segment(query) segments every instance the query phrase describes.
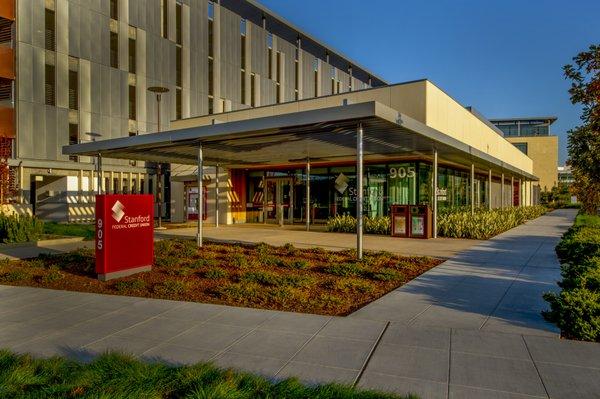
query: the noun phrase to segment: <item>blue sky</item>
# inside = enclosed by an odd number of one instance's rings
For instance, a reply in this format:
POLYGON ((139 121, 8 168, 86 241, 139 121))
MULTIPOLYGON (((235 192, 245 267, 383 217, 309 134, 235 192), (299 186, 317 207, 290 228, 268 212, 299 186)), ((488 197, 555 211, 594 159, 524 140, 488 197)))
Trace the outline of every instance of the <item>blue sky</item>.
POLYGON ((600 44, 600 0, 427 0, 418 1, 388 0, 259 0, 262 4, 369 69, 391 83, 426 78, 430 79, 464 105, 472 105, 488 118, 498 117, 554 115, 559 118, 550 131, 559 136, 561 164, 566 158, 566 131, 579 124, 580 109, 570 103, 567 91, 570 85, 562 76, 562 66, 580 51, 587 49, 593 43, 600 44))

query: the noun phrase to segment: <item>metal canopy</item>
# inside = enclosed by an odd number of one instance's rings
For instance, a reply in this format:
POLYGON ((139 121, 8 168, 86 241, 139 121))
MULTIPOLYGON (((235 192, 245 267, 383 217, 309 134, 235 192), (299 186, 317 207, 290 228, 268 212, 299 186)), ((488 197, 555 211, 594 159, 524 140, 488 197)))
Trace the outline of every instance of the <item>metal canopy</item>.
POLYGON ((74 155, 99 156, 110 158, 197 165, 198 147, 202 142, 204 165, 219 165, 231 168, 267 167, 297 164, 309 157, 314 163, 327 162, 356 162, 357 123, 361 123, 364 131, 364 161, 394 159, 404 156, 431 158, 433 149, 437 149, 441 160, 470 168, 472 162, 479 169, 499 169, 529 180, 538 180, 534 176, 423 124, 384 105, 372 101, 368 102, 224 123, 217 123, 217 114, 212 125, 63 146, 63 155, 74 155))

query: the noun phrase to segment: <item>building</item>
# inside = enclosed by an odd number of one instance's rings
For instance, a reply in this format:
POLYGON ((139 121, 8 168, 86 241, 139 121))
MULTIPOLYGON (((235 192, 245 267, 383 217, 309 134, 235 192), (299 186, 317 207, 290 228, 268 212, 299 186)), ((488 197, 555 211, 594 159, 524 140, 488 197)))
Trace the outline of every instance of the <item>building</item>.
MULTIPOLYGON (((149 87, 164 87, 170 91, 162 95, 159 129, 168 130, 171 120, 224 112, 346 92, 386 84, 380 78, 253 1, 223 0, 214 3, 206 0, 107 0, 82 2, 77 0, 3 0, 0 4, 0 134, 5 140, 0 146, 11 169, 12 201, 26 205, 43 218, 78 220, 93 217, 90 193, 96 181, 90 176, 94 168, 92 157, 64 156, 60 150, 65 145, 95 140, 141 135, 159 130, 156 98, 149 87)), ((105 187, 112 192, 157 192, 156 165, 106 159, 103 166, 106 172, 105 187)), ((169 214, 169 167, 165 165, 161 178, 164 195, 163 215, 169 214)))
POLYGON ((558 177, 558 185, 570 186, 574 181, 574 179, 572 171, 570 166, 565 165, 563 166, 559 166, 557 167, 558 177))
POLYGON ((172 221, 198 220, 198 187, 202 181, 202 216, 208 223, 304 223, 323 222, 331 216, 344 214, 357 215, 359 211, 370 217, 390 215, 390 205, 399 204, 428 205, 434 209, 457 206, 494 208, 532 204, 533 161, 496 132, 495 128, 475 111, 464 107, 427 79, 329 96, 173 121, 170 131, 146 136, 108 140, 65 147, 65 154, 91 155, 98 154, 102 157, 178 163, 173 169, 177 174, 171 182, 172 221))
POLYGON ((4 135, 12 140, 9 162, 16 202, 30 207, 40 217, 75 221, 93 218, 94 191, 121 193, 155 193, 160 213, 178 222, 198 218, 198 198, 206 199, 204 216, 210 222, 234 223, 278 221, 311 223, 337 214, 357 212, 357 198, 364 193, 367 216, 387 215, 391 204, 422 204, 443 206, 514 206, 532 203, 532 182, 536 181, 532 160, 505 140, 490 123, 473 109, 464 107, 426 79, 392 85, 252 0, 189 1, 167 0, 146 1, 112 0, 85 2, 70 0, 10 0, 2 2, 1 14, 10 34, 4 46, 12 55, 1 60, 13 73, 3 80, 10 88, 10 96, 3 104, 13 118, 2 123, 13 128, 4 135), (360 190, 356 155, 358 126, 364 127, 365 190, 360 190), (196 148, 201 142, 205 156, 204 187, 199 190, 196 148), (165 92, 159 97, 151 88, 165 92))
POLYGON ((550 133, 550 126, 558 119, 552 115, 548 117, 538 117, 495 119, 490 120, 503 134, 505 138, 533 160, 533 173, 540 179, 534 186, 534 197, 538 198, 541 191, 545 192, 549 191, 558 184, 558 176, 557 172, 558 162, 558 137, 550 133))

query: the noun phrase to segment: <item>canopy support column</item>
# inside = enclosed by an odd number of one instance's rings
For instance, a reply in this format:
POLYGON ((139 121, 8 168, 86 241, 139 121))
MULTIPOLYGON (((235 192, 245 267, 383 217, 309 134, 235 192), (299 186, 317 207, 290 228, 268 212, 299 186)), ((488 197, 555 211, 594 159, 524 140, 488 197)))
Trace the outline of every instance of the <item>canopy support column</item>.
POLYGON ((501 175, 501 204, 500 208, 503 209, 505 206, 505 176, 503 172, 501 175))
POLYGON ((202 144, 199 144, 197 152, 197 177, 198 191, 197 212, 198 216, 197 225, 197 247, 202 247, 203 243, 203 199, 203 155, 202 144))
POLYGON ((310 160, 311 159, 307 158, 306 163, 306 231, 310 230, 311 209, 310 202, 310 160))
POLYGON ((488 171, 488 209, 491 210, 492 208, 492 171, 490 168, 488 171))
POLYGON ((217 162, 217 164, 215 168, 215 227, 219 227, 219 180, 220 166, 217 162))
POLYGON ((438 154, 437 149, 434 149, 433 156, 433 179, 432 183, 433 199, 433 217, 432 224, 433 234, 433 238, 437 238, 437 225, 438 203, 438 154))
POLYGON ((100 195, 102 194, 102 157, 100 153, 97 156, 97 194, 100 195))
POLYGON ((357 144, 356 175, 357 187, 356 209, 357 231, 357 257, 360 261, 363 257, 363 127, 360 122, 357 127, 357 144))
POLYGON ((510 207, 514 207, 514 176, 511 176, 511 191, 510 189, 511 194, 510 203, 510 207))
POLYGON ((475 208, 475 167, 473 163, 471 164, 470 181, 470 197, 471 209, 471 213, 474 214, 475 208))

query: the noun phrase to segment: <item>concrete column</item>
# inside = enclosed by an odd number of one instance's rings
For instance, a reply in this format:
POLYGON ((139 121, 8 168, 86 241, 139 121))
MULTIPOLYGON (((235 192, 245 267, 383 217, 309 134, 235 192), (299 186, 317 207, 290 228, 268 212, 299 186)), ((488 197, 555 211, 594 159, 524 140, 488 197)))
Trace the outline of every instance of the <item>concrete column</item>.
POLYGON ((97 160, 97 194, 102 194, 102 156, 98 153, 97 160))
POLYGON ((433 193, 433 217, 432 224, 433 234, 433 238, 437 238, 437 225, 438 203, 438 197, 437 193, 438 189, 438 154, 437 150, 434 150, 433 157, 433 179, 432 183, 433 193))
POLYGON ((215 168, 216 173, 215 174, 215 226, 219 228, 219 178, 220 168, 218 163, 215 168))
POLYGON ((502 210, 505 206, 505 187, 504 182, 505 184, 505 177, 503 172, 501 175, 501 205, 500 207, 502 210))
POLYGON ((471 191, 470 195, 471 209, 471 213, 474 214, 475 208, 475 192, 474 194, 475 186, 475 181, 474 183, 475 177, 475 168, 473 162, 471 165, 470 183, 471 191))
POLYGON ((197 225, 197 247, 202 247, 203 243, 203 203, 203 157, 202 144, 199 144, 197 152, 197 173, 198 195, 198 207, 197 212, 198 216, 197 225))
POLYGON ((141 178, 142 180, 142 175, 141 173, 137 173, 137 192, 140 193, 142 192, 142 185, 141 178))
POLYGON ((78 202, 81 203, 83 202, 83 196, 84 198, 83 191, 83 170, 80 169, 78 172, 78 202))
POLYGON ((266 175, 264 171, 263 174, 262 182, 263 188, 263 223, 266 224, 267 214, 267 186, 266 175))
POLYGON ((510 207, 513 207, 514 205, 514 176, 511 176, 511 187, 510 194, 511 192, 510 203, 510 207))
POLYGON ((310 204, 310 161, 307 157, 306 166, 306 231, 310 231, 310 213, 311 209, 310 204))
POLYGON ((363 257, 363 127, 360 123, 357 128, 357 157, 356 174, 357 188, 356 209, 357 231, 357 257, 360 261, 363 257))
POLYGON ((488 209, 491 210, 492 208, 492 171, 493 170, 489 169, 488 174, 488 209))

